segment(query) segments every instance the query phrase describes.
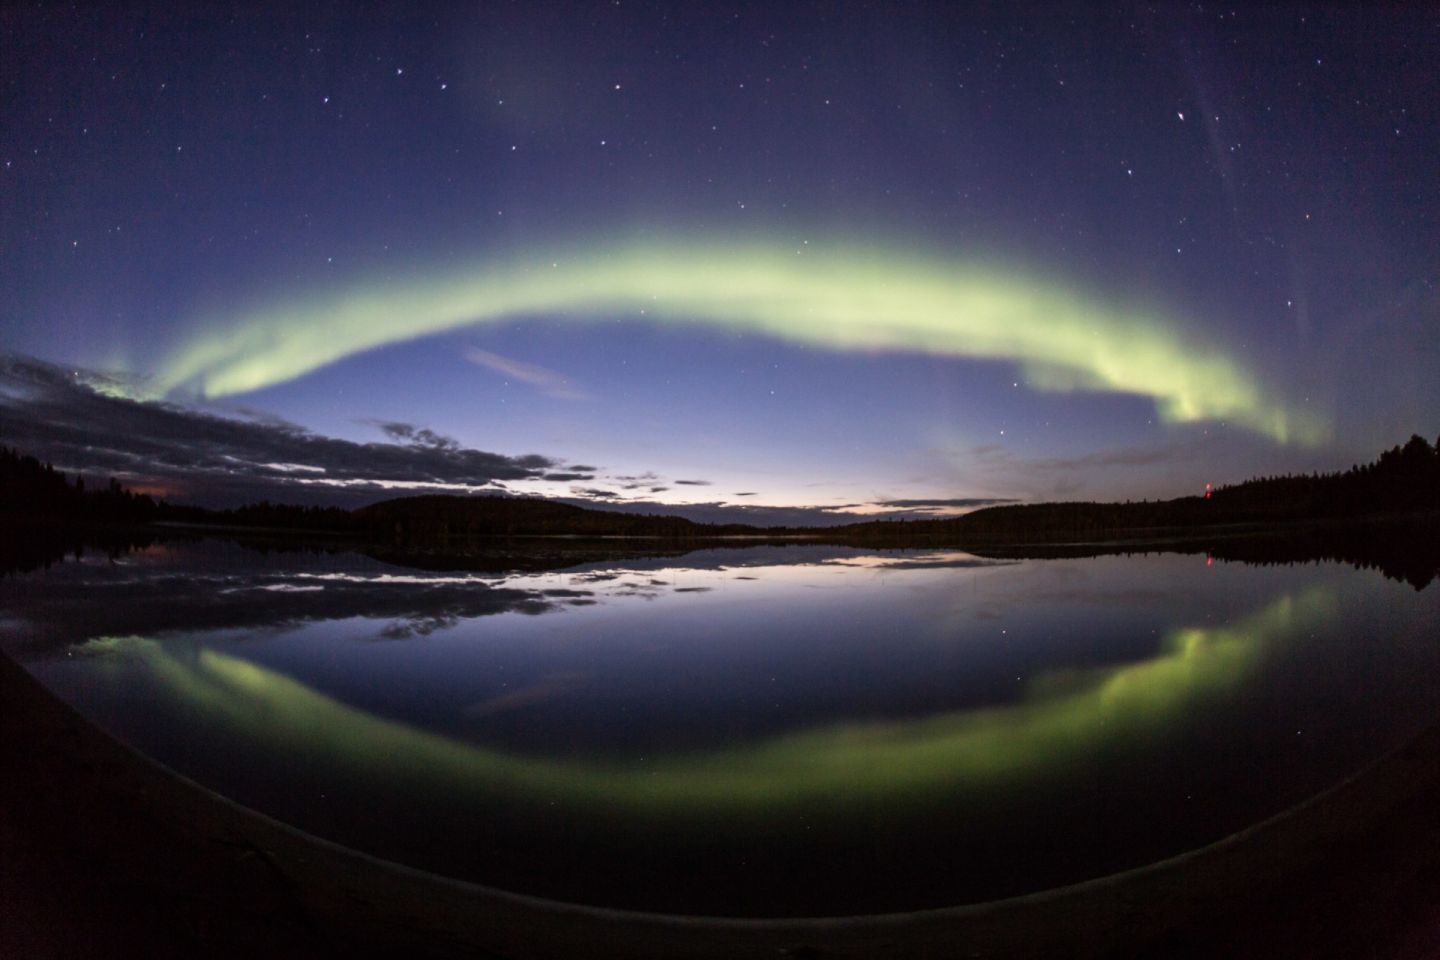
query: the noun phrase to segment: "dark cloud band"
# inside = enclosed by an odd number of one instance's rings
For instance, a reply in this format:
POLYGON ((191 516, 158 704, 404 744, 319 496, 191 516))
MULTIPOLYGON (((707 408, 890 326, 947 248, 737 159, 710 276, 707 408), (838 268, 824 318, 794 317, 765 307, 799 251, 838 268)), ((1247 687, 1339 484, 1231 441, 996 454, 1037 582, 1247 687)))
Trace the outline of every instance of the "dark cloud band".
POLYGON ((0 441, 52 462, 60 469, 110 473, 139 486, 161 489, 181 500, 218 505, 265 499, 352 504, 415 489, 454 488, 458 490, 497 487, 500 482, 542 479, 559 471, 577 479, 587 475, 566 469, 562 460, 537 454, 510 456, 463 447, 456 440, 410 424, 391 422, 377 424, 394 442, 364 443, 318 435, 286 421, 231 418, 162 401, 140 400, 122 396, 104 381, 27 357, 0 356, 0 441))

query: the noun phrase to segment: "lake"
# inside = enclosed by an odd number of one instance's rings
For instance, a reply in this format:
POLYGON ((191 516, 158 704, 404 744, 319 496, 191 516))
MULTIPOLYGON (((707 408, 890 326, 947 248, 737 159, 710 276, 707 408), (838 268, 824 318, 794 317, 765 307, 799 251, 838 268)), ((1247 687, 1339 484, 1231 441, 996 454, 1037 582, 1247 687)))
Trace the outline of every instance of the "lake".
POLYGON ((260 550, 221 540, 170 540, 110 558, 92 553, 0 581, 0 634, 5 649, 53 692, 117 738, 219 793, 314 834, 401 863, 518 892, 588 904, 699 915, 800 916, 888 912, 996 899, 1134 868, 1217 840, 1314 795, 1404 742, 1440 717, 1440 594, 1338 563, 1255 566, 1181 553, 999 561, 950 550, 876 550, 809 544, 729 546, 654 556, 529 558, 523 548, 462 563, 430 558, 408 564, 340 550, 260 550))

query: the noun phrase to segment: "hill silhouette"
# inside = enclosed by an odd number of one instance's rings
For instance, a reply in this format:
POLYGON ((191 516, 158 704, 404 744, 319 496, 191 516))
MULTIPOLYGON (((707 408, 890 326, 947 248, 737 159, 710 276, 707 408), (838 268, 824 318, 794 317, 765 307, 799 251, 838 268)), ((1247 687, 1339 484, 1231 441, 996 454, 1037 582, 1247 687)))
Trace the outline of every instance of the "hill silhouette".
POLYGON ((386 500, 351 512, 357 526, 373 539, 388 542, 416 542, 502 536, 619 536, 685 540, 761 533, 761 529, 739 524, 723 525, 699 523, 672 515, 633 514, 592 509, 545 499, 520 497, 427 495, 386 500))

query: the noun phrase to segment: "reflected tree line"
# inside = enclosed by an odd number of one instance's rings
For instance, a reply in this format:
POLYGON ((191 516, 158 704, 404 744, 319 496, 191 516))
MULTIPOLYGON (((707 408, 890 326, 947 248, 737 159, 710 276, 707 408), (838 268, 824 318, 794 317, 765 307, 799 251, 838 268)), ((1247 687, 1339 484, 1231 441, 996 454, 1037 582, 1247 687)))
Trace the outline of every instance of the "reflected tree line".
POLYGON ((1374 570, 1393 580, 1410 584, 1419 592, 1440 577, 1440 518, 1427 517, 1309 525, 1290 528, 1282 532, 1255 530, 1126 541, 971 546, 970 550, 980 556, 1001 559, 1056 559, 1167 553, 1202 555, 1209 559, 1265 566, 1328 562, 1345 563, 1360 569, 1374 570))

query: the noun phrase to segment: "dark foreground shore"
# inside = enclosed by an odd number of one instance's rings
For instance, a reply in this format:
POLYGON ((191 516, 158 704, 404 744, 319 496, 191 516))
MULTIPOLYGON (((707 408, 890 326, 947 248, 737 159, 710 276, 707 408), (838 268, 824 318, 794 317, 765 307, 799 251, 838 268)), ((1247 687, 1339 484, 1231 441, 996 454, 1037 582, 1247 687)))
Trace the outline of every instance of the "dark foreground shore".
POLYGON ((83 720, 0 655, 0 957, 293 957, 342 956, 663 958, 1160 957, 1433 958, 1440 952, 1440 725, 1322 797, 1220 843, 1153 866, 1067 888, 1000 902, 900 915, 812 920, 742 921, 657 916, 590 909, 526 898, 408 870, 316 839, 230 803, 128 750, 83 720))

